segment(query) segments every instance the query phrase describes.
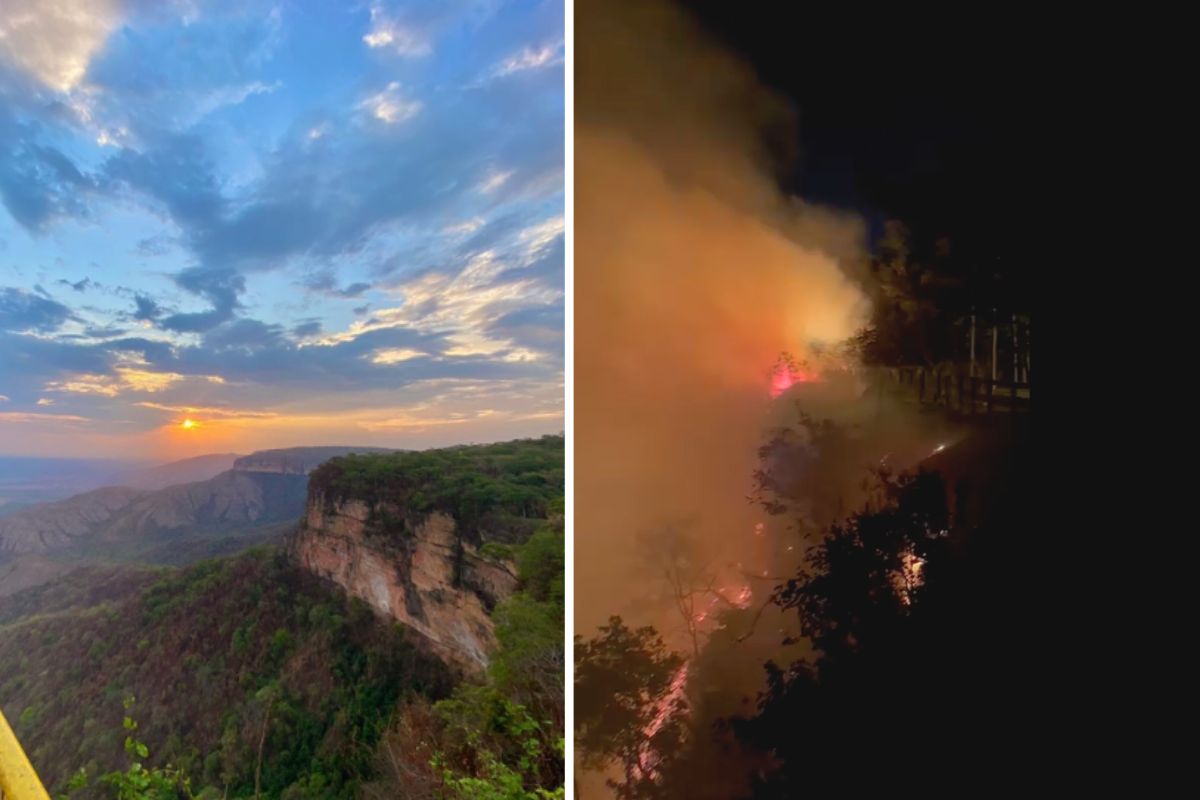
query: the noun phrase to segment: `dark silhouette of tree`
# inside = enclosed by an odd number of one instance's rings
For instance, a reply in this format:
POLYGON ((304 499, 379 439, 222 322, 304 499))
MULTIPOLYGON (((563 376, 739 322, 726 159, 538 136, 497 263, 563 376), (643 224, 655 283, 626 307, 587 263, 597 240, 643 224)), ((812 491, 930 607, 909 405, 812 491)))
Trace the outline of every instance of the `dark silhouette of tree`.
POLYGON ((665 592, 665 596, 659 595, 658 599, 668 601, 671 612, 679 616, 681 626, 691 642, 693 657, 699 654, 701 645, 700 612, 716 603, 725 608, 733 607, 734 603, 719 586, 719 579, 714 557, 707 553, 688 522, 673 521, 640 533, 637 538, 639 561, 648 577, 665 592))
POLYGON ((1016 639, 1024 622, 1014 598, 1026 539, 1017 532, 1031 524, 1023 469, 1008 446, 974 452, 988 481, 971 492, 962 478, 951 493, 943 475, 931 470, 896 477, 879 471, 870 500, 863 509, 834 525, 808 550, 799 571, 775 591, 771 602, 798 622, 800 637, 813 647, 812 655, 782 666, 772 660, 766 664, 767 682, 754 717, 727 721, 739 741, 772 758, 773 766, 755 776, 753 794, 757 799, 824 795, 835 787, 843 793, 876 785, 911 787, 933 778, 944 779, 982 760, 992 760, 1006 743, 1003 730, 1015 707, 1016 639))
POLYGON ((685 661, 680 655, 668 651, 660 635, 651 627, 629 629, 619 617, 612 617, 597 637, 586 641, 576 637, 575 676, 576 747, 586 768, 600 770, 616 766, 622 772, 623 780, 608 780, 619 799, 660 797, 661 765, 677 755, 684 741, 686 704, 676 682, 685 661))
POLYGON ((910 230, 903 223, 894 220, 886 223, 871 263, 871 281, 868 287, 873 303, 871 321, 855 337, 858 353, 864 364, 885 366, 914 365, 932 366, 955 357, 962 349, 959 319, 963 310, 965 281, 962 276, 953 274, 948 241, 943 239, 935 243, 931 253, 921 255, 915 254, 910 230))

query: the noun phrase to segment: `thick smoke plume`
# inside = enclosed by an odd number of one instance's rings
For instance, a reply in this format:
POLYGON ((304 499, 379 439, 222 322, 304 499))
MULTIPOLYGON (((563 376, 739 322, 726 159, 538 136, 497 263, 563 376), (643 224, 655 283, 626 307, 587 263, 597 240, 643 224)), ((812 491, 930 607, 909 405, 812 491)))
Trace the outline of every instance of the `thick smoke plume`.
POLYGON ((666 4, 588 0, 577 4, 576 95, 576 630, 587 637, 612 613, 635 623, 670 627, 640 602, 637 534, 670 519, 697 518, 696 532, 713 553, 728 554, 747 540, 760 514, 745 501, 771 411, 771 368, 783 350, 805 359, 812 344, 843 341, 864 323, 870 306, 855 279, 865 262, 863 229, 858 220, 815 208, 779 192, 765 141, 783 141, 794 120, 790 108, 759 85, 750 68, 708 40, 681 11, 666 4))

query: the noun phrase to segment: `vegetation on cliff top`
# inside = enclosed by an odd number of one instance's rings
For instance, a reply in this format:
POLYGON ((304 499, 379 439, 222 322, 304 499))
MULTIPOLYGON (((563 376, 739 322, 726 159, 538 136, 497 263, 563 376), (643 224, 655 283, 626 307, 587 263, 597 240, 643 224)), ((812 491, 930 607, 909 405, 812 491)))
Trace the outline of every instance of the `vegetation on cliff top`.
POLYGON ((440 511, 455 517, 465 535, 477 540, 523 541, 546 520, 563 513, 565 468, 563 436, 545 436, 539 439, 519 440, 489 445, 467 446, 412 452, 345 456, 327 461, 310 475, 310 497, 323 496, 327 501, 362 500, 373 508, 383 503, 411 513, 424 514, 440 511))

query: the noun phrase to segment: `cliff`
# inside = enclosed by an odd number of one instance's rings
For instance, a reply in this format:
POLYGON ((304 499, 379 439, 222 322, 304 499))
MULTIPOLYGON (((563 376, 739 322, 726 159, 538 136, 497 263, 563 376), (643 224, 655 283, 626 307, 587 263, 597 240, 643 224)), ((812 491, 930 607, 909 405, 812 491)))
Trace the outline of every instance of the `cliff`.
POLYGON ((305 515, 290 544, 290 555, 302 568, 336 584, 383 615, 422 635, 445 660, 473 673, 485 669, 497 645, 490 611, 517 589, 516 567, 506 556, 554 516, 561 515, 563 488, 563 438, 546 437, 537 440, 419 452, 352 456, 330 460, 311 475, 305 515))
POLYGON ((395 506, 372 507, 360 499, 329 503, 324 496, 310 497, 307 512, 291 546, 293 557, 303 569, 338 584, 344 591, 369 603, 376 611, 421 634, 444 659, 472 672, 485 669, 496 642, 488 610, 516 589, 515 569, 512 564, 482 559, 471 544, 461 543, 453 517, 439 512, 418 518, 400 543, 376 530, 378 517, 403 513, 395 506))

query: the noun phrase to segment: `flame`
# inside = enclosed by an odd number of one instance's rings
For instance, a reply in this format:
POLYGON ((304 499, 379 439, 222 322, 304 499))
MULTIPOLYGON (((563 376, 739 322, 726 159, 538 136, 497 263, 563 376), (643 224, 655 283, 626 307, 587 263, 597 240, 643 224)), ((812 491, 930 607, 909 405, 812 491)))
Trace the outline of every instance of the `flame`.
POLYGON ((781 362, 776 367, 772 376, 770 390, 770 396, 773 400, 796 384, 816 382, 820 380, 818 376, 801 368, 786 362, 781 362))

